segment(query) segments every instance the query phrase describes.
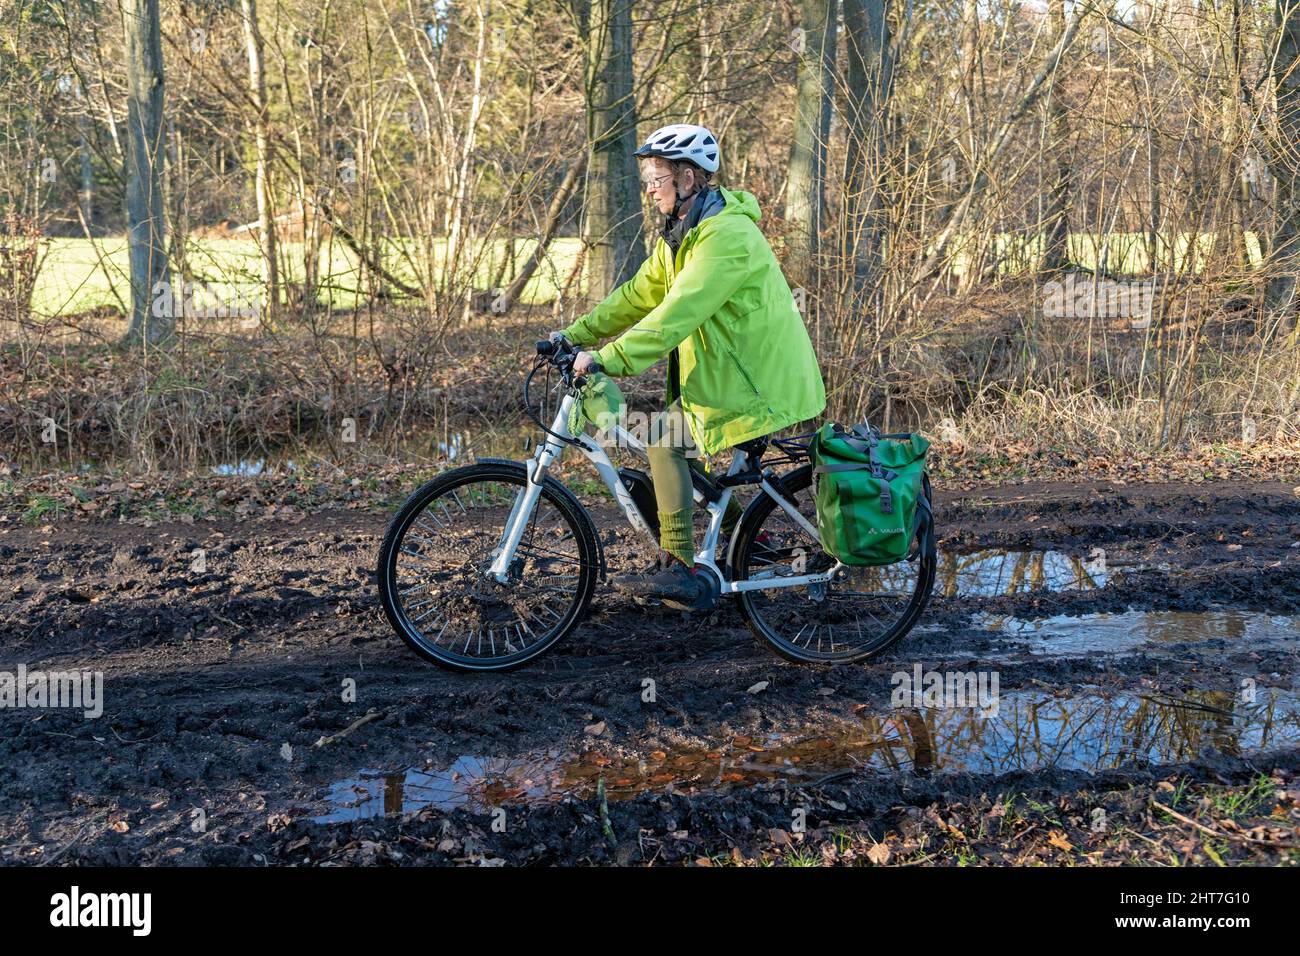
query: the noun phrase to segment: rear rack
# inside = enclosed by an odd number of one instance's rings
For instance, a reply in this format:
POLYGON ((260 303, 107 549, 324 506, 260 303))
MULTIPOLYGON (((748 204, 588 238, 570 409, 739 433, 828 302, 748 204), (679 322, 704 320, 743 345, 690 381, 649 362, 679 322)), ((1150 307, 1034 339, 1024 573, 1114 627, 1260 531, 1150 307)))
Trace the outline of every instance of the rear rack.
POLYGON ((782 453, 783 457, 765 461, 764 464, 778 464, 803 462, 810 459, 810 447, 811 439, 816 435, 816 431, 787 438, 776 438, 770 439, 770 443, 782 453))

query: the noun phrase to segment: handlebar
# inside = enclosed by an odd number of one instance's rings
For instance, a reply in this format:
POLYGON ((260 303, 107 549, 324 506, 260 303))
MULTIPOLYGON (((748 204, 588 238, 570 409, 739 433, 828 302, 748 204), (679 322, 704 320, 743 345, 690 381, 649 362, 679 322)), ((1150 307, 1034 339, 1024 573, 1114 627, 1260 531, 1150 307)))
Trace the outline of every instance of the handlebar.
MULTIPOLYGON (((523 383, 523 398, 526 412, 547 435, 569 444, 577 444, 576 439, 557 434, 549 429, 542 420, 540 406, 533 406, 530 396, 530 387, 533 379, 540 370, 547 368, 544 391, 550 392, 549 368, 555 368, 560 371, 563 384, 568 388, 576 391, 587 385, 587 377, 573 375, 573 364, 580 350, 562 336, 558 341, 542 340, 536 342, 537 360, 523 383)), ((604 371, 603 367, 597 362, 593 368, 597 371, 604 371)))
MULTIPOLYGON (((557 341, 545 340, 536 341, 536 350, 538 355, 560 370, 566 385, 579 389, 585 387, 587 383, 586 376, 573 376, 572 367, 577 355, 580 350, 566 339, 562 337, 557 341)), ((594 370, 600 372, 604 371, 603 365, 595 363, 594 370)))

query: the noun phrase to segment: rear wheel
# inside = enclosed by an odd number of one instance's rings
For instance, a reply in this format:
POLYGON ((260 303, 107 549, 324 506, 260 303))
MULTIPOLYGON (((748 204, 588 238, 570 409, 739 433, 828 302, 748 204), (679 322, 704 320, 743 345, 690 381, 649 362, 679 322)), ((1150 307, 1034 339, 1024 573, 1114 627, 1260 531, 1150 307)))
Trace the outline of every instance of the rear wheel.
POLYGON ((378 580, 384 613, 398 635, 423 658, 456 671, 504 671, 531 661, 573 630, 590 601, 599 571, 599 553, 591 520, 577 500, 553 480, 545 481, 503 584, 486 574, 514 504, 527 488, 527 471, 522 463, 481 463, 453 470, 426 483, 411 496, 394 517, 379 551, 378 580))
MULTIPOLYGON (((929 600, 935 577, 935 555, 919 547, 914 559, 880 567, 846 567, 830 583, 739 592, 740 611, 755 634, 784 658, 801 663, 854 663, 876 656, 905 635, 913 627, 929 600)), ((828 571, 836 561, 822 549, 819 539, 803 527, 765 493, 756 498, 742 518, 729 559, 732 581, 774 579, 828 571)), ((785 496, 814 529, 817 525, 811 465, 805 465, 782 477, 785 496)))

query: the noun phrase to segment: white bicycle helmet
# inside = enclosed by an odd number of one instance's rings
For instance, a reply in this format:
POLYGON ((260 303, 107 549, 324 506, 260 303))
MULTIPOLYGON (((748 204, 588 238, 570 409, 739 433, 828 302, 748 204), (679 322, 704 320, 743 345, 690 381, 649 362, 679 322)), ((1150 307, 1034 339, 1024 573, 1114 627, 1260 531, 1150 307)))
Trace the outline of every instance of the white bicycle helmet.
POLYGON ((637 158, 656 156, 673 161, 691 161, 710 173, 716 172, 719 165, 718 159, 719 151, 716 139, 706 127, 692 124, 679 123, 662 127, 656 130, 634 154, 637 158))

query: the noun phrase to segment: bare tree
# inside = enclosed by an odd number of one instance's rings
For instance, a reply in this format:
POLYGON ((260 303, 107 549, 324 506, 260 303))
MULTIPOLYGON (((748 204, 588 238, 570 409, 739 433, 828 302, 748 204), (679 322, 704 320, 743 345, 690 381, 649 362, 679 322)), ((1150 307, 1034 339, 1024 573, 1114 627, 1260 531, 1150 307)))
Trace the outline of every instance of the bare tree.
POLYGON ((242 0, 240 9, 248 64, 250 97, 255 114, 253 123, 255 148, 255 189, 262 262, 263 295, 266 309, 274 316, 280 301, 275 217, 270 179, 269 138, 268 131, 269 119, 264 67, 263 42, 257 19, 256 0, 242 0))
POLYGON ((785 217, 790 225, 789 250, 785 263, 786 272, 797 281, 809 286, 814 285, 825 204, 825 172, 835 74, 838 0, 801 0, 801 23, 794 36, 794 47, 800 56, 795 90, 795 130, 789 159, 785 217))
MULTIPOLYGON (((1040 271, 1057 273, 1068 265, 1069 204, 1073 189, 1071 158, 1067 150, 1069 123, 1063 70, 1059 61, 1053 70, 1045 97, 1046 122, 1044 132, 1044 159, 1049 175, 1044 203, 1042 230, 1043 253, 1040 262, 1040 271)), ((1066 0, 1054 0, 1050 4, 1050 14, 1054 36, 1060 38, 1066 30, 1066 0)))
POLYGON ((1275 205, 1277 218, 1272 239, 1273 274, 1268 284, 1267 297, 1271 308, 1295 313, 1297 309, 1297 273, 1300 269, 1300 4, 1295 0, 1275 0, 1274 21, 1276 29, 1272 70, 1275 92, 1278 134, 1273 151, 1272 164, 1275 181, 1275 205))
POLYGON ((162 172, 165 152, 163 138, 164 80, 158 0, 121 0, 128 84, 126 203, 127 207, 132 311, 126 341, 158 344, 174 334, 173 310, 164 308, 161 315, 153 315, 154 295, 170 293, 170 275, 166 253, 162 172))
POLYGON ((888 0, 843 0, 847 55, 846 160, 847 172, 844 201, 848 235, 846 248, 852 264, 853 289, 859 295, 877 286, 881 277, 886 236, 887 214, 884 192, 889 149, 889 100, 892 93, 894 70, 893 38, 888 18, 888 0))
POLYGON ((642 223, 638 169, 633 154, 636 148, 637 120, 633 81, 632 0, 578 0, 585 26, 588 151, 584 239, 588 247, 590 293, 600 297, 633 275, 645 257, 645 249, 639 240, 642 223))

